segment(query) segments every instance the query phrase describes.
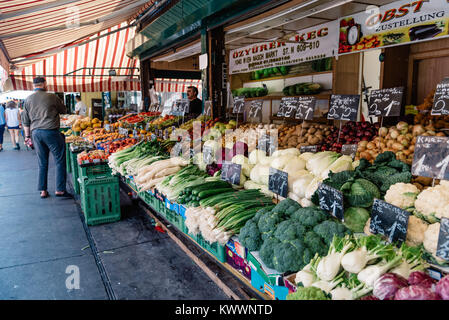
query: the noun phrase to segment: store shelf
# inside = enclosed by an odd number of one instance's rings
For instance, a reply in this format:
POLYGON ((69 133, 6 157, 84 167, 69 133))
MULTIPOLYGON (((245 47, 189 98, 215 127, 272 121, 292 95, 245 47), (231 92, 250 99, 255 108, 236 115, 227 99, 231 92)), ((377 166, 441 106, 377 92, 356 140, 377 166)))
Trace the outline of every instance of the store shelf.
POLYGON ((268 81, 275 80, 280 80, 290 78, 302 77, 311 76, 315 76, 325 74, 332 74, 333 72, 333 70, 328 70, 330 71, 313 72, 309 73, 295 74, 283 76, 278 76, 256 80, 248 80, 243 82, 246 83, 251 83, 268 81))
POLYGON ((259 97, 249 98, 245 98, 245 101, 260 100, 279 100, 283 98, 284 97, 314 97, 318 100, 329 100, 331 95, 332 95, 332 91, 331 90, 327 90, 315 95, 303 95, 287 96, 280 92, 276 93, 273 93, 265 96, 259 97))

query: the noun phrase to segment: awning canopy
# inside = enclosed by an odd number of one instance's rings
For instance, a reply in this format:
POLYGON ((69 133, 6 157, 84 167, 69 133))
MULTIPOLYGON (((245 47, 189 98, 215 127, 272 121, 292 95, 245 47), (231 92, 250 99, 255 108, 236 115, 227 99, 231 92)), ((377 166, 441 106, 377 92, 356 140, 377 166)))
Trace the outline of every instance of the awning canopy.
POLYGON ((197 88, 200 93, 202 89, 201 80, 199 79, 175 79, 159 78, 155 78, 155 88, 156 92, 161 92, 182 93, 186 93, 189 86, 193 86, 197 88))
POLYGON ((123 23, 99 33, 89 38, 84 45, 72 47, 32 64, 14 71, 10 75, 10 90, 32 90, 32 79, 37 76, 43 76, 47 79, 48 90, 58 92, 84 92, 107 91, 140 91, 139 69, 138 60, 126 57, 125 44, 134 34, 134 27, 126 28, 127 24, 123 23))

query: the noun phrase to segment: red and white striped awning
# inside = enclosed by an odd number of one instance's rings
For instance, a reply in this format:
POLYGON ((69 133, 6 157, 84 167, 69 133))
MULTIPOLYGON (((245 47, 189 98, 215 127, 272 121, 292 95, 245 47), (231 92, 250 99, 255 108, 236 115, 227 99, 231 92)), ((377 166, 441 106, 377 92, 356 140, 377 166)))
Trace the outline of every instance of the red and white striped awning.
POLYGON ((122 23, 91 36, 87 40, 97 39, 84 44, 67 49, 32 64, 13 71, 10 75, 12 90, 32 90, 32 79, 37 76, 43 76, 47 79, 48 90, 58 92, 87 92, 110 91, 140 91, 139 70, 139 61, 126 57, 125 43, 134 36, 135 31, 134 27, 126 28, 127 23, 122 23), (111 69, 115 70, 116 76, 108 75, 111 69), (111 34, 98 38, 109 33, 111 34), (117 30, 121 31, 110 33, 117 30))
POLYGON ((156 92, 160 92, 185 93, 187 92, 187 87, 192 86, 197 87, 200 93, 202 89, 202 83, 200 79, 175 79, 159 78, 155 78, 155 88, 156 92))
POLYGON ((9 1, 0 1, 0 39, 9 56, 10 63, 15 64, 22 59, 44 54, 59 49, 64 48, 71 44, 79 42, 97 33, 125 22, 132 17, 151 0, 64 0, 60 1, 50 0, 11 0, 9 1))

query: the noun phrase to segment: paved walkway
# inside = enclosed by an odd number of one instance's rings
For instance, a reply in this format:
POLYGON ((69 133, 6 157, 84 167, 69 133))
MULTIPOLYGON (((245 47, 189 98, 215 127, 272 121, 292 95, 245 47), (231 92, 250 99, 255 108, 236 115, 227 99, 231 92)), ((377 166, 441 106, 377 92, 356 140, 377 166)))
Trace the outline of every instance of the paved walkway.
MULTIPOLYGON (((4 151, 0 152, 0 237, 2 241, 0 248, 0 299, 203 299, 227 299, 227 297, 207 276, 166 234, 156 231, 148 218, 126 197, 121 198, 122 221, 93 227, 88 227, 82 223, 79 201, 72 199, 62 199, 52 196, 46 199, 40 199, 37 189, 37 161, 35 151, 24 149, 23 144, 20 151, 13 150, 8 140, 9 133, 5 133, 4 151), (79 289, 72 289, 73 281, 79 269, 79 289)), ((55 171, 52 163, 49 172, 49 192, 53 196, 55 184, 55 171)), ((74 193, 70 184, 69 191, 74 193)))

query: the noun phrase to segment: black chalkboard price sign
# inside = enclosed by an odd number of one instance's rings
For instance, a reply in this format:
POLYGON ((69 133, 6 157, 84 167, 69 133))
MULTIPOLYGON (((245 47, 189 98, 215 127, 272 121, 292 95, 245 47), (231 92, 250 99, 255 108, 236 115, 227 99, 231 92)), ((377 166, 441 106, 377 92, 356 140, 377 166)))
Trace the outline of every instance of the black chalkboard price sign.
POLYGON ((313 145, 309 146, 301 146, 300 149, 300 153, 310 152, 312 153, 316 153, 318 150, 318 146, 316 145, 313 145))
POLYGON ((263 100, 255 100, 251 101, 250 107, 248 115, 249 118, 256 118, 261 116, 262 112, 262 110, 263 100))
POLYGON ((344 144, 343 146, 342 144, 341 154, 350 156, 354 159, 356 155, 358 147, 358 144, 344 144))
POLYGON ((370 232, 386 236, 390 242, 404 242, 406 239, 409 216, 410 213, 398 207, 378 199, 375 199, 373 204, 371 213, 370 232))
POLYGON ((318 189, 319 204, 321 209, 328 212, 333 216, 340 220, 344 220, 344 203, 343 196, 342 192, 325 184, 321 183, 318 189))
POLYGON ((445 82, 442 83, 437 85, 436 90, 434 96, 434 100, 431 112, 431 115, 449 115, 449 83, 445 82))
POLYGON ((449 260, 449 219, 447 218, 441 218, 440 225, 436 255, 437 256, 445 260, 449 260))
POLYGON ((297 119, 312 120, 313 118, 316 102, 316 98, 315 97, 305 96, 301 96, 297 98, 297 109, 295 117, 295 119, 297 119))
POLYGON ((400 116, 401 109, 402 99, 404 88, 402 87, 396 87, 394 88, 390 88, 375 90, 371 91, 370 96, 368 110, 370 116, 381 116, 385 117, 394 116, 400 116))
POLYGON ((244 111, 245 101, 245 97, 241 96, 237 97, 234 97, 233 113, 243 113, 244 111))
POLYGON ((277 143, 276 138, 267 134, 263 134, 258 140, 258 149, 266 152, 266 154, 271 156, 272 153, 277 150, 277 143))
POLYGON ((221 179, 235 185, 239 185, 240 183, 241 169, 241 165, 227 162, 222 165, 221 179))
POLYGON ((297 108, 297 103, 298 99, 295 97, 283 97, 281 100, 280 106, 279 110, 277 114, 277 117, 282 117, 291 118, 295 116, 297 108))
POLYGON ((418 136, 416 141, 411 173, 414 175, 440 179, 449 180, 449 137, 425 136, 418 136))
POLYGON ((331 95, 330 105, 327 119, 340 120, 347 120, 356 121, 359 109, 360 95, 331 95))
POLYGON ((270 167, 269 172, 269 182, 268 189, 276 194, 280 195, 282 197, 286 198, 288 195, 288 173, 274 168, 270 167))

